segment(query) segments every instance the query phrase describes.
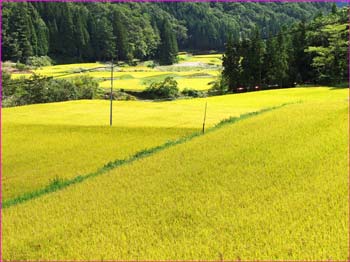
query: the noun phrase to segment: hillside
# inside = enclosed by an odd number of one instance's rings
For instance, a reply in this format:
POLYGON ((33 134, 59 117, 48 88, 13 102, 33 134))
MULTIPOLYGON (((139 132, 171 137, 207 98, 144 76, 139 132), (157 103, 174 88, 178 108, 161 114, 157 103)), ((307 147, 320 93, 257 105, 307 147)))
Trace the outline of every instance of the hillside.
MULTIPOLYGON (((348 114, 347 89, 310 88, 306 89, 290 89, 260 92, 260 98, 283 96, 297 102, 249 116, 233 123, 229 122, 202 135, 191 137, 179 144, 172 145, 102 174, 56 192, 49 192, 44 196, 3 209, 3 258, 14 260, 34 259, 55 260, 77 259, 84 260, 131 260, 180 260, 251 260, 255 259, 304 260, 346 260, 348 248, 348 217, 347 154, 349 137, 347 132, 348 114)), ((226 96, 226 99, 241 100, 240 109, 261 100, 250 99, 256 93, 226 96)), ((19 109, 30 111, 31 106, 19 109)), ((20 121, 30 121, 27 117, 20 121)), ((238 108, 236 102, 231 106, 238 108)))
POLYGON ((223 50, 228 34, 246 36, 256 26, 261 28, 265 37, 268 33, 276 34, 283 25, 290 25, 303 19, 309 20, 317 14, 330 12, 332 3, 176 3, 42 3, 37 2, 27 3, 12 3, 4 2, 3 7, 3 28, 2 32, 3 46, 3 60, 20 60, 24 61, 30 56, 39 56, 48 55, 55 58, 68 58, 72 61, 92 61, 109 59, 111 50, 117 49, 119 59, 124 60, 153 58, 159 55, 158 48, 161 42, 164 21, 169 21, 180 49, 201 50, 223 50))

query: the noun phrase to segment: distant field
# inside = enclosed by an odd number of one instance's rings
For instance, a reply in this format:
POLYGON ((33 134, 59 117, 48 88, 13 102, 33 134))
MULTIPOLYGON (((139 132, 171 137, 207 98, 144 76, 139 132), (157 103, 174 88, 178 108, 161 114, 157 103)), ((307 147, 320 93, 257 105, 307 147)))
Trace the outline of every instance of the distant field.
MULTIPOLYGON (((114 86, 116 89, 135 90, 143 90, 153 82, 161 81, 168 76, 174 77, 178 82, 180 90, 186 88, 200 90, 208 90, 210 87, 209 83, 215 80, 220 71, 218 67, 212 67, 212 65, 221 66, 221 54, 211 55, 198 55, 194 56, 187 54, 180 54, 180 64, 172 66, 161 66, 153 68, 147 66, 142 63, 136 66, 125 66, 116 68, 114 74, 114 86), (184 65, 185 62, 190 63, 189 65, 184 65)), ((46 76, 65 78, 70 78, 81 75, 87 75, 92 77, 99 81, 101 88, 110 88, 110 65, 101 63, 83 63, 81 64, 72 64, 48 66, 32 71, 34 73, 46 76), (82 72, 78 74, 62 76, 75 72, 82 72), (97 68, 96 70, 89 72, 85 71, 97 68)), ((15 79, 21 77, 29 77, 32 73, 16 73, 11 76, 15 79)))
POLYGON ((208 127, 223 119, 287 103, 284 107, 270 111, 224 126, 206 134, 118 168, 65 189, 3 210, 3 259, 60 259, 107 259, 160 259, 245 260, 259 259, 324 260, 346 260, 348 248, 348 176, 348 89, 316 88, 295 88, 171 102, 116 102, 114 109, 114 128, 108 128, 108 103, 104 101, 78 101, 3 109, 3 187, 5 199, 21 192, 21 177, 30 185, 26 190, 33 189, 53 178, 52 171, 57 168, 57 174, 73 176, 92 167, 89 161, 106 163, 112 154, 114 158, 129 154, 137 149, 200 130, 204 104, 208 100, 208 127), (68 159, 76 161, 66 166, 68 159))

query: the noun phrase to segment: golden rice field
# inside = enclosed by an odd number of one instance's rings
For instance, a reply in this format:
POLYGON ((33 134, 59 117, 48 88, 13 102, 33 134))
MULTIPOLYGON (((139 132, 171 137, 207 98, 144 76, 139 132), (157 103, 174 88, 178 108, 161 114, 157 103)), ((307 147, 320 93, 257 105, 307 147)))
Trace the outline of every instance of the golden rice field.
MULTIPOLYGON (((212 126, 221 120, 229 117, 285 103, 298 101, 294 90, 290 88, 288 92, 275 91, 275 95, 271 96, 266 92, 257 92, 249 94, 233 95, 212 97, 204 99, 179 100, 167 102, 114 101, 113 116, 114 124, 113 128, 109 128, 109 102, 101 100, 74 101, 57 103, 33 105, 2 109, 3 127, 2 131, 3 142, 3 199, 9 199, 42 187, 49 184, 55 179, 67 179, 93 171, 102 165, 112 160, 125 158, 140 150, 162 144, 169 140, 201 130, 203 119, 205 103, 208 102, 207 118, 206 122, 208 127, 212 126)), ((305 94, 310 91, 305 88, 305 94)))
POLYGON ((189 137, 181 143, 171 144, 163 149, 99 175, 57 191, 3 209, 3 258, 12 260, 35 259, 56 260, 72 259, 81 260, 136 260, 173 259, 230 260, 274 259, 309 260, 346 260, 348 248, 348 144, 349 98, 347 89, 317 88, 295 88, 168 102, 144 102, 134 101, 114 102, 114 128, 108 127, 108 103, 104 101, 79 101, 27 106, 3 109, 3 195, 9 199, 28 190, 35 190, 57 176, 70 177, 89 171, 105 163, 180 137, 189 137), (268 111, 249 116, 237 122, 225 124, 199 136, 188 136, 193 132, 201 130, 204 102, 208 102, 208 128, 229 117, 274 107, 268 111))
MULTIPOLYGON (((190 55, 185 53, 179 55, 180 61, 178 65, 169 67, 159 66, 154 68, 148 67, 141 63, 135 66, 124 66, 116 68, 114 74, 114 88, 119 89, 142 91, 153 82, 161 81, 166 77, 170 76, 175 78, 178 82, 178 86, 180 90, 186 89, 207 90, 211 87, 210 83, 216 79, 220 72, 220 68, 202 68, 208 65, 221 65, 221 54, 203 55, 190 55), (182 64, 185 62, 196 63, 183 69, 182 64), (196 66, 198 62, 200 67, 196 66)), ((110 65, 96 62, 97 63, 89 63, 71 64, 48 66, 33 70, 32 73, 50 77, 66 78, 67 79, 77 76, 84 75, 92 77, 97 80, 101 88, 110 88, 110 80, 111 74, 110 69, 110 65), (70 74, 76 72, 76 74, 70 74)), ((31 73, 16 73, 11 75, 14 80, 21 77, 30 77, 31 73)))

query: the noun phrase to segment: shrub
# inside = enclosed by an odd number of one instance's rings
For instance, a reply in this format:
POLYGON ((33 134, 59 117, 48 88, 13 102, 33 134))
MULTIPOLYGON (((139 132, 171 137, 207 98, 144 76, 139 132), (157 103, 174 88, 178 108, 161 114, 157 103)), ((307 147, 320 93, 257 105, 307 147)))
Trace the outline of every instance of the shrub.
POLYGON ((17 62, 15 66, 15 68, 21 71, 23 71, 29 69, 29 67, 22 63, 18 62, 17 62))
POLYGON ((178 85, 176 81, 173 77, 167 77, 161 82, 153 82, 149 87, 148 86, 144 92, 153 99, 162 98, 169 98, 173 99, 179 96, 179 90, 177 86, 178 85))
POLYGON ((220 95, 224 94, 228 92, 228 85, 226 79, 221 76, 219 76, 219 77, 216 81, 212 82, 212 87, 208 92, 209 94, 214 95, 220 95))
POLYGON ((51 58, 47 56, 41 56, 39 57, 35 56, 31 56, 33 57, 29 57, 26 62, 27 65, 32 66, 37 68, 38 67, 48 66, 52 65, 53 62, 51 58))
POLYGON ((204 96, 203 92, 197 90, 186 88, 181 92, 184 96, 195 97, 202 97, 204 96))
POLYGON ((99 85, 97 81, 91 77, 87 76, 81 76, 73 79, 72 81, 76 88, 77 94, 77 99, 89 99, 98 98, 102 96, 103 94, 103 90, 99 88, 99 85))
POLYGON ((9 96, 13 94, 15 89, 15 85, 14 84, 12 80, 11 82, 11 74, 9 72, 5 71, 3 71, 2 76, 2 86, 1 93, 3 98, 9 96))
POLYGON ((54 79, 34 74, 28 79, 22 78, 15 80, 10 80, 6 73, 3 79, 3 87, 4 101, 3 105, 4 107, 21 105, 39 103, 56 102, 80 99, 91 99, 103 96, 103 90, 98 87, 98 83, 93 79, 91 77, 83 76, 78 77, 71 80, 61 79, 54 79))

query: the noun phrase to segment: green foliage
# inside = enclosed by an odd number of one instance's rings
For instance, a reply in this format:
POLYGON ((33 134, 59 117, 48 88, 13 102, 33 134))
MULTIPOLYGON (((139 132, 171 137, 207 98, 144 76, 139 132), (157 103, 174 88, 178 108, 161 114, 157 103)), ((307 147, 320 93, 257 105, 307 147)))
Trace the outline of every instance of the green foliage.
POLYGON ((181 92, 182 95, 190 97, 195 97, 195 98, 199 97, 203 97, 204 96, 203 92, 202 92, 198 90, 188 88, 184 88, 181 92))
POLYGON ((112 19, 113 33, 116 38, 116 40, 117 56, 118 60, 129 61, 133 58, 130 52, 130 47, 128 41, 127 32, 124 24, 122 23, 123 15, 122 13, 118 12, 118 10, 113 10, 112 17, 112 19))
POLYGON ((53 61, 50 57, 46 56, 41 56, 39 57, 35 56, 31 56, 33 57, 29 57, 26 62, 27 65, 37 68, 45 66, 49 66, 52 65, 53 61))
POLYGON ((309 47, 306 50, 306 52, 312 54, 312 64, 311 64, 315 71, 315 80, 323 84, 336 83, 340 83, 348 79, 348 48, 349 44, 348 35, 349 27, 347 19, 347 12, 345 8, 340 12, 336 12, 329 16, 319 18, 314 20, 311 25, 314 30, 310 30, 307 35, 307 38, 310 43, 309 47), (322 25, 326 23, 331 23, 333 24, 322 25))
POLYGON ((241 64, 242 59, 239 48, 239 43, 236 41, 234 44, 232 36, 228 38, 228 40, 225 52, 223 56, 223 62, 222 64, 224 68, 222 74, 222 78, 227 82, 228 90, 232 92, 237 90, 240 84, 241 80, 241 75, 243 70, 242 67, 242 62, 241 64))
POLYGON ((53 79, 49 77, 45 77, 35 74, 34 74, 28 79, 22 78, 15 80, 10 80, 8 74, 5 73, 3 83, 3 106, 5 107, 32 104, 64 101, 82 99, 90 99, 102 97, 103 91, 98 86, 98 82, 90 77, 84 76, 73 78, 72 80, 60 79, 53 79))
POLYGON ((173 80, 175 79, 171 77, 167 77, 163 80, 165 81, 157 82, 153 82, 149 87, 145 88, 147 89, 143 92, 152 98, 152 99, 163 98, 169 98, 173 99, 179 96, 179 89, 178 89, 176 80, 173 80))
MULTIPOLYGON (((228 87, 228 91, 236 91, 239 86, 244 87, 249 90, 256 86, 265 88, 276 87, 293 87, 297 83, 301 84, 303 83, 338 84, 344 82, 348 79, 348 71, 347 67, 348 63, 347 52, 349 43, 348 38, 347 11, 344 9, 325 16, 318 16, 311 23, 307 24, 303 21, 295 25, 288 30, 284 27, 275 35, 270 35, 264 43, 261 38, 259 30, 255 30, 250 39, 244 39, 233 43, 232 38, 229 38, 223 58, 223 68, 222 77, 227 83, 228 87)), ((219 82, 217 82, 215 89, 219 87, 219 82)))
POLYGON ((229 91, 228 87, 228 83, 226 78, 221 75, 220 75, 217 80, 212 83, 212 86, 209 91, 209 94, 214 95, 222 95, 228 92, 229 91))
POLYGON ((99 88, 99 85, 97 81, 91 77, 87 76, 79 76, 81 77, 76 77, 71 81, 74 86, 75 86, 77 94, 78 99, 92 99, 101 97, 103 93, 102 89, 99 88))
POLYGON ((170 65, 176 62, 177 62, 177 58, 178 48, 175 33, 172 28, 169 21, 165 20, 166 21, 162 21, 162 25, 160 31, 161 44, 160 44, 158 52, 159 56, 159 61, 160 65, 170 65))
POLYGON ((17 62, 15 66, 15 68, 19 70, 19 71, 23 71, 28 69, 29 67, 25 64, 18 62, 17 62))
MULTIPOLYGON (((278 32, 281 24, 290 25, 304 17, 309 20, 319 11, 326 11, 331 9, 331 3, 270 3, 266 5, 255 3, 150 3, 94 3, 53 2, 49 3, 30 2, 20 3, 5 2, 3 6, 2 33, 3 60, 24 61, 30 56, 43 56, 48 55, 58 61, 86 61, 107 60, 116 54, 120 60, 130 61, 134 58, 141 59, 165 59, 158 56, 163 52, 157 52, 167 44, 169 52, 174 53, 179 45, 180 49, 189 50, 223 50, 229 31, 236 38, 249 38, 256 24, 261 30, 263 37, 267 37, 267 32, 274 34, 278 32), (171 36, 164 32, 164 20, 170 21, 171 29, 171 36)), ((171 58, 164 61, 171 64, 176 60, 171 56, 164 55, 171 58)))

